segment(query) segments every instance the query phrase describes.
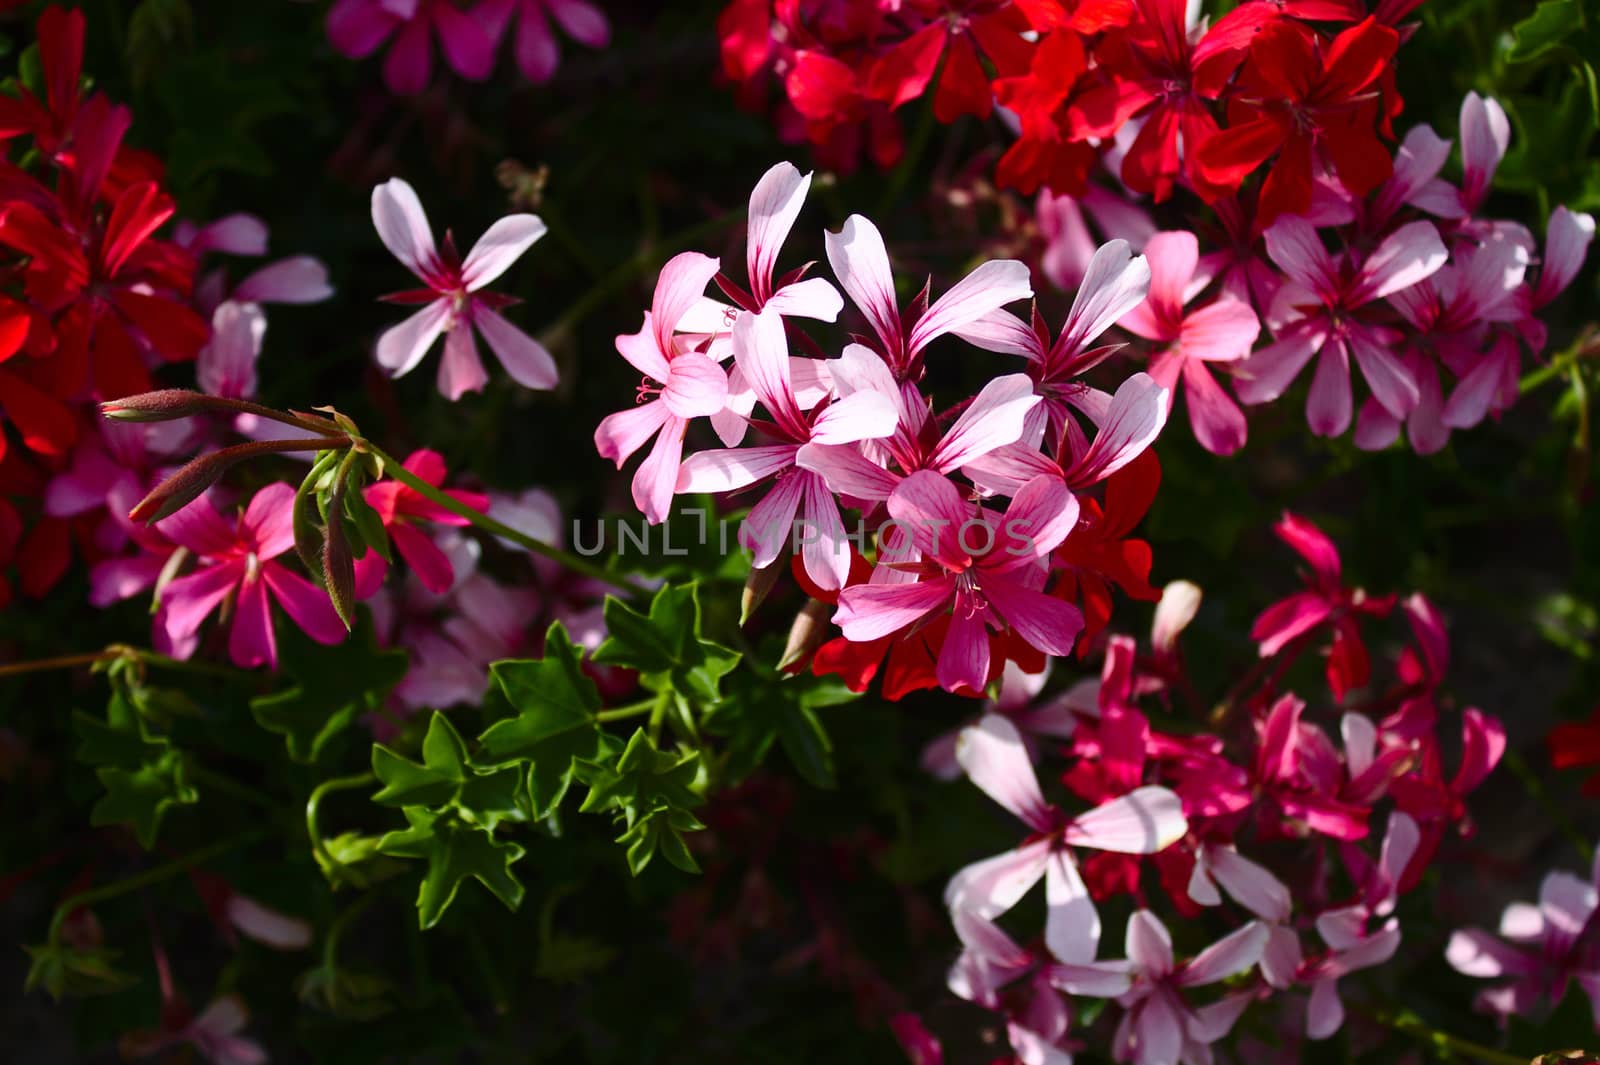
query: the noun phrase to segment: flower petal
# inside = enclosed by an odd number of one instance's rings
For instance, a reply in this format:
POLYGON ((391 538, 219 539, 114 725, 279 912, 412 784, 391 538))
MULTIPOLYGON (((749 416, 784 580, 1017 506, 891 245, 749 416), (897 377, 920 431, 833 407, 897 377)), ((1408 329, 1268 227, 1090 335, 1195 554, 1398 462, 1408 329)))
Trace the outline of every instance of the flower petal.
POLYGON ((467 291, 477 291, 501 276, 529 247, 546 233, 547 228, 538 216, 530 214, 516 214, 499 219, 476 242, 462 263, 461 275, 467 291))

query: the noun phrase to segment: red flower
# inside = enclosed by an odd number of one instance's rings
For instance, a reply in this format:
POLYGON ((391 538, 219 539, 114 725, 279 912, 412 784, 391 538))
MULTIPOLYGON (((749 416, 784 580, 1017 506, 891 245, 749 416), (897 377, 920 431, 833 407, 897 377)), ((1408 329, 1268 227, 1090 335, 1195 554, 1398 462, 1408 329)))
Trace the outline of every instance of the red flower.
POLYGON ((925 8, 929 23, 882 55, 872 67, 868 79, 867 95, 897 107, 922 95, 944 59, 933 102, 935 118, 949 124, 964 114, 984 118, 991 114, 994 96, 979 50, 1002 78, 1027 71, 1035 47, 1020 35, 1029 28, 1028 19, 1013 6, 991 0, 944 0, 940 3, 917 5, 925 8))
POLYGON ((1379 108, 1382 92, 1375 84, 1384 78, 1400 41, 1398 32, 1370 17, 1324 44, 1309 28, 1284 18, 1271 21, 1256 34, 1229 104, 1230 126, 1202 143, 1196 153, 1200 192, 1212 200, 1230 193, 1270 157, 1277 156, 1262 189, 1258 207, 1259 224, 1264 226, 1283 213, 1304 214, 1310 207, 1314 169, 1319 159, 1332 168, 1349 192, 1362 197, 1391 176, 1392 160, 1379 138, 1377 127, 1387 113, 1379 108))
MULTIPOLYGON (((1546 738, 1552 767, 1557 770, 1600 766, 1600 707, 1596 707, 1587 721, 1561 724, 1550 731, 1546 738)), ((1582 785, 1582 794, 1592 797, 1600 796, 1600 770, 1590 774, 1582 785)))
POLYGON ((1112 612, 1112 584, 1134 599, 1150 602, 1159 601, 1161 592, 1148 583, 1154 557, 1147 542, 1127 537, 1151 506, 1160 482, 1160 467, 1154 452, 1148 450, 1106 480, 1105 507, 1091 499, 1080 497, 1081 521, 1054 555, 1055 565, 1064 573, 1053 594, 1080 603, 1086 625, 1077 645, 1080 658, 1087 657, 1098 634, 1109 624, 1112 612))

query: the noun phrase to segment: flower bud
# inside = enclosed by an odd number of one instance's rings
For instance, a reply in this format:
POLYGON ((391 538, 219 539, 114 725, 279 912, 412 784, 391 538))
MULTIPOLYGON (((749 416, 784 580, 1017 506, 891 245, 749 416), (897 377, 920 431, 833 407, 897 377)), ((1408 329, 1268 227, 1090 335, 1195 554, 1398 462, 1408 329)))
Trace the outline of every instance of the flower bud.
POLYGON ((102 415, 113 420, 137 422, 152 422, 184 419, 204 413, 231 409, 214 397, 185 389, 163 389, 105 402, 100 405, 102 415))
POLYGON ((828 620, 833 605, 814 599, 809 600, 796 616, 792 624, 784 650, 776 668, 785 672, 809 659, 828 638, 828 620))

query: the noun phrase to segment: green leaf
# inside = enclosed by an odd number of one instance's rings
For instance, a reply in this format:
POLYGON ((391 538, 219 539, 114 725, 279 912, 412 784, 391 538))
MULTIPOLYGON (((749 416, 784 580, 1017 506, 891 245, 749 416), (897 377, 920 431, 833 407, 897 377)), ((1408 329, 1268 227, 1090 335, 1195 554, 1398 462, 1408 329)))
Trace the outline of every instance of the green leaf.
POLYGON ((475 878, 511 910, 519 908, 525 889, 509 868, 526 853, 520 845, 496 840, 490 831, 459 818, 452 813, 434 813, 414 806, 404 809, 410 828, 386 834, 379 843, 379 852, 395 857, 427 860, 428 866, 416 899, 420 925, 424 930, 438 923, 455 898, 463 879, 475 878))
POLYGON ((1583 5, 1579 0, 1543 0, 1531 15, 1515 24, 1512 30, 1514 40, 1507 58, 1514 63, 1525 63, 1537 59, 1552 50, 1569 45, 1572 37, 1583 32, 1585 25, 1583 5))
POLYGON ((200 796, 187 782, 183 758, 179 752, 170 750, 157 760, 134 768, 105 767, 97 770, 97 775, 107 792, 90 811, 90 825, 126 824, 132 827, 141 845, 147 850, 153 847, 162 820, 167 810, 173 806, 195 804, 200 796))
POLYGON ((835 677, 792 676, 748 668, 732 679, 728 698, 712 710, 705 722, 707 732, 728 740, 724 770, 731 783, 741 780, 764 761, 775 741, 804 778, 814 786, 826 788, 834 785, 833 748, 816 710, 860 697, 835 677))
POLYGON ((509 660, 493 663, 490 675, 518 715, 492 724, 480 737, 479 762, 487 767, 531 762, 528 783, 533 815, 542 819, 560 802, 570 785, 574 758, 594 759, 599 755, 601 736, 594 716, 601 702, 593 681, 581 671, 581 654, 558 622, 547 632, 544 657, 540 660, 509 660))
POLYGON ((603 609, 609 635, 594 655, 594 662, 621 666, 639 671, 642 685, 657 692, 670 691, 712 704, 721 698, 719 681, 734 669, 741 657, 738 653, 702 637, 698 585, 663 586, 653 598, 647 614, 642 614, 617 598, 608 598, 603 609))
POLYGON ((647 867, 657 850, 674 866, 687 873, 696 874, 701 871, 681 836, 685 832, 702 830, 705 826, 687 811, 661 807, 651 811, 631 826, 617 841, 627 845, 626 856, 632 875, 637 876, 647 867))
POLYGON ((383 805, 404 807, 415 806, 439 807, 454 801, 467 777, 467 753, 463 741, 444 713, 435 711, 422 744, 423 763, 417 764, 380 744, 374 744, 372 755, 372 770, 384 786, 372 796, 372 801, 383 805))
POLYGON ((72 726, 79 739, 79 745, 75 753, 77 760, 88 765, 133 768, 160 757, 169 748, 165 737, 151 738, 143 722, 130 712, 120 693, 112 693, 112 707, 108 713, 112 719, 129 722, 121 727, 106 723, 80 711, 72 712, 72 726))
POLYGON ((659 809, 681 810, 698 805, 704 800, 692 788, 699 777, 701 769, 699 752, 676 753, 659 751, 644 729, 638 729, 619 757, 602 761, 579 760, 574 763, 574 772, 590 789, 579 812, 616 812, 630 828, 659 809))
POLYGON ((378 649, 369 615, 362 611, 350 639, 331 647, 318 644, 292 626, 286 626, 280 634, 279 656, 281 672, 295 680, 291 687, 251 700, 250 708, 259 726, 284 737, 289 756, 297 762, 314 763, 324 754, 330 741, 364 714, 379 710, 395 685, 405 676, 409 660, 406 651, 378 649))
POLYGON ((61 943, 24 947, 31 960, 24 986, 25 992, 43 988, 56 1001, 68 996, 82 996, 113 993, 138 983, 135 977, 116 968, 114 962, 118 956, 116 952, 102 949, 82 951, 61 943))

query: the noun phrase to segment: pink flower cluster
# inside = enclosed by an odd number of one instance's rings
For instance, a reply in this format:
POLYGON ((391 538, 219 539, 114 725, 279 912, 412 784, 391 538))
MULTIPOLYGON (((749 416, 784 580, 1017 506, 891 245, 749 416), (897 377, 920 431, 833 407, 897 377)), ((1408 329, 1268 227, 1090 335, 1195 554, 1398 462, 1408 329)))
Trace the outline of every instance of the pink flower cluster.
MULTIPOLYGON (((1215 201, 1218 229, 1161 232, 1121 183, 1092 187, 1080 201, 1043 192, 1038 207, 1046 276, 1068 290, 1082 278, 1094 249, 1089 222, 1103 235, 1127 239, 1148 257, 1153 275, 1150 301, 1121 319, 1120 326, 1144 340, 1151 376, 1185 398, 1196 439, 1211 452, 1230 455, 1246 443, 1245 406, 1277 401, 1314 361, 1306 406, 1307 423, 1317 436, 1340 437, 1354 425, 1356 446, 1373 451, 1394 444, 1403 429, 1413 450, 1425 455, 1444 448, 1452 431, 1468 428, 1514 404, 1524 352, 1536 359, 1546 350, 1547 331, 1538 313, 1564 291, 1581 267, 1595 230, 1592 217, 1559 207, 1550 214, 1543 246, 1522 224, 1482 216, 1492 179, 1509 146, 1510 126, 1498 102, 1468 94, 1460 111, 1460 186, 1439 178, 1453 145, 1424 124, 1411 130, 1395 152, 1391 176, 1362 197, 1329 176, 1315 180, 1309 212, 1282 215, 1263 229, 1256 205, 1240 194, 1215 201), (1352 384, 1352 364, 1368 388, 1359 405, 1352 384), (1236 402, 1215 372, 1231 383, 1236 402)), ((1106 164, 1114 174, 1122 154, 1113 152, 1106 164)))
POLYGON ((886 654, 901 654, 907 676, 896 690, 939 684, 948 690, 980 692, 1010 658, 1034 663, 1070 652, 1085 620, 1074 600, 1097 571, 1090 553, 1075 547, 1114 532, 1095 501, 1080 505, 1080 495, 1123 471, 1147 449, 1164 424, 1167 391, 1145 374, 1134 374, 1110 395, 1078 379, 1114 350, 1094 343, 1107 326, 1145 301, 1152 269, 1120 240, 1100 248, 1060 334, 1052 341, 1042 320, 1027 325, 1001 309, 1033 294, 1028 269, 1016 260, 984 262, 935 300, 927 287, 902 308, 884 241, 870 220, 854 215, 825 240, 828 263, 866 328, 846 343, 818 340, 801 323, 833 322, 845 304, 834 285, 801 267, 778 276, 778 254, 801 210, 811 179, 785 162, 768 171, 751 195, 745 286, 728 277, 717 259, 687 251, 665 264, 640 333, 617 338, 618 352, 642 374, 636 406, 605 418, 594 435, 597 450, 620 465, 648 444, 651 450, 633 477, 633 500, 652 523, 667 518, 675 493, 747 493, 755 500, 740 531, 758 569, 797 554, 796 573, 813 596, 833 602, 846 649, 825 666, 864 686, 886 654), (1028 372, 997 373, 977 392, 941 409, 925 390, 929 353, 958 339, 980 348, 1024 357, 1028 372), (726 446, 684 456, 687 431, 704 418, 726 446), (863 514, 857 535, 846 527, 840 507, 863 514), (875 541, 875 566, 865 563, 868 539, 875 541), (705 294, 713 280, 727 303, 705 294))
MULTIPOLYGON (((1449 647, 1441 619, 1420 593, 1398 604, 1412 635, 1384 689, 1369 676, 1363 630, 1397 605, 1342 586, 1337 551, 1310 522, 1288 515, 1277 532, 1315 568, 1310 588, 1268 608, 1255 624, 1261 659, 1228 694, 1210 728, 1188 729, 1182 719, 1204 711, 1188 676, 1177 636, 1199 608, 1199 589, 1182 581, 1169 587, 1158 608, 1149 652, 1125 634, 1109 638, 1100 678, 1041 699, 1042 678, 1008 673, 1001 698, 954 740, 930 747, 924 763, 941 770, 948 761, 1025 826, 1019 845, 957 872, 944 894, 963 950, 949 977, 954 992, 1003 1015, 1014 1052, 1024 1062, 1069 1063, 1075 998, 1109 998, 1114 1057, 1138 1065, 1202 1065, 1247 1009, 1278 1011, 1277 1025, 1315 1041, 1338 1031, 1345 1015, 1338 982, 1347 974, 1386 963, 1402 941, 1396 900, 1415 887, 1448 833, 1472 831, 1463 802, 1496 764, 1506 743, 1499 722, 1474 708, 1454 714, 1440 698, 1449 647), (1331 706, 1309 702, 1283 687, 1292 666, 1312 652, 1328 654, 1331 706), (1102 958, 1100 906, 1125 896, 1131 905, 1121 958, 1102 958), (1042 935, 1015 937, 1008 915, 1042 879, 1047 910, 1042 935), (1441 732, 1461 731, 1461 762, 1447 774, 1441 732), (1182 920, 1182 940, 1212 943, 1180 954, 1167 927, 1182 920), (1070 802, 1048 800, 1035 766, 1046 771, 1070 802)), ((1478 976, 1511 975, 1530 988, 1544 973, 1537 946, 1560 938, 1537 921, 1518 918, 1515 949, 1466 932, 1452 948, 1452 960, 1478 976)), ((1583 921, 1594 909, 1592 885, 1575 895, 1563 879, 1556 905, 1587 898, 1583 921)), ((1565 909, 1546 924, 1565 929, 1565 909)))

